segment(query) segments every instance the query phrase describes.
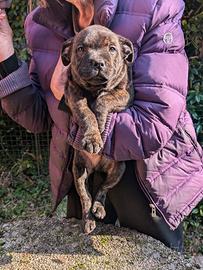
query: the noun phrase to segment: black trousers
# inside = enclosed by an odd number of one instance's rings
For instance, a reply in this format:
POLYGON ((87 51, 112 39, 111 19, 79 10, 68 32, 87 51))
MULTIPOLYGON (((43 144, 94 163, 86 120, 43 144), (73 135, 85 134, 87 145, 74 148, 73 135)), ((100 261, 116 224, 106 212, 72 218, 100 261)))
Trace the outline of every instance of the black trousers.
MULTIPOLYGON (((136 178, 134 170, 134 166, 133 161, 127 161, 126 163, 127 167, 124 175, 122 179, 113 189, 108 192, 106 203, 106 207, 105 207, 107 214, 104 220, 105 223, 115 224, 117 217, 121 226, 133 229, 159 240, 167 246, 182 253, 183 249, 183 230, 181 224, 175 231, 171 230, 162 217, 158 215, 158 212, 156 217, 152 217, 151 212, 152 211, 149 205, 150 203, 141 189, 136 178)), ((67 216, 68 218, 73 217, 81 219, 81 207, 79 197, 74 187, 73 186, 68 197, 68 209, 67 216)), ((102 180, 101 176, 96 175, 89 180, 89 187, 90 193, 94 196, 102 180)))

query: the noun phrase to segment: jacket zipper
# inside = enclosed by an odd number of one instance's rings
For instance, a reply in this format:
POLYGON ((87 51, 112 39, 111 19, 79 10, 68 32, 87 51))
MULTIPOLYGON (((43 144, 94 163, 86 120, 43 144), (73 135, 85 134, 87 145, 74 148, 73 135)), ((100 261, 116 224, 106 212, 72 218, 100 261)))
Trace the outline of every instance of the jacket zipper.
MULTIPOLYGON (((156 204, 151 196, 148 191, 144 184, 141 180, 138 174, 139 173, 136 173, 136 174, 138 181, 139 184, 144 193, 148 199, 151 203, 149 205, 152 210, 151 211, 151 216, 153 217, 157 217, 157 209, 158 211, 165 221, 169 226, 171 230, 175 229, 176 228, 172 225, 171 225, 162 212, 156 204)), ((135 171, 137 172, 137 170, 135 171)))

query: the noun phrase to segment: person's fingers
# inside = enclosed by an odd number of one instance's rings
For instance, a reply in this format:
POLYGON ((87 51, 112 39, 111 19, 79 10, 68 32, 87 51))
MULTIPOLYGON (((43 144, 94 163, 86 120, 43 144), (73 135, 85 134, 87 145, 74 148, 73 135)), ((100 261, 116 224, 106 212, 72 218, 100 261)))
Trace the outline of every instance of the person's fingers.
POLYGON ((1 20, 6 20, 7 18, 5 10, 1 9, 0 10, 0 20, 3 21, 1 20))
POLYGON ((4 9, 0 9, 0 13, 1 15, 4 14, 5 16, 6 13, 4 9))
POLYGON ((5 10, 0 9, 0 32, 2 32, 8 34, 8 36, 12 36, 12 30, 8 21, 8 20, 5 10))
POLYGON ((0 18, 1 20, 5 18, 6 16, 5 10, 4 12, 1 8, 0 10, 0 18))
POLYGON ((4 20, 5 19, 5 15, 0 15, 0 20, 4 20))
POLYGON ((13 33, 8 21, 7 16, 5 10, 1 9, 0 12, 0 62, 4 61, 6 59, 11 56, 14 52, 13 41, 13 33))

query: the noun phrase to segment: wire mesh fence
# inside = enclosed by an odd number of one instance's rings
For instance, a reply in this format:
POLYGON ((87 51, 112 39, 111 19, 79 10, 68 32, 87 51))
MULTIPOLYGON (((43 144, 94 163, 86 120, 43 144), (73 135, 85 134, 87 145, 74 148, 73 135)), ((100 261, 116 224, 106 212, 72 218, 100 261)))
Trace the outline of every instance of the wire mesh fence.
POLYGON ((0 108, 0 168, 3 167, 10 171, 23 170, 30 169, 33 165, 36 169, 35 170, 38 175, 47 171, 48 167, 49 146, 50 134, 48 133, 38 134, 34 134, 30 133, 10 119, 0 108))

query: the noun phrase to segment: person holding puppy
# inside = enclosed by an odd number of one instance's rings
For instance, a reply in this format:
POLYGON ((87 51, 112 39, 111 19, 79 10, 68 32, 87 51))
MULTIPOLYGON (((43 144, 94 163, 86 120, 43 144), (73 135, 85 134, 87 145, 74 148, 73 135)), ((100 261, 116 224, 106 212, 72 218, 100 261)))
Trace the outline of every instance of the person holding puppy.
POLYGON ((31 132, 38 133, 51 129, 52 133, 49 164, 54 211, 64 196, 68 195, 67 217, 81 218, 81 208, 78 196, 74 187, 71 166, 73 148, 81 150, 80 131, 77 125, 70 118, 68 113, 63 111, 61 100, 63 93, 66 69, 62 64, 60 54, 63 42, 91 24, 99 24, 107 27, 116 33, 130 39, 134 46, 135 59, 133 67, 133 82, 135 94, 133 105, 128 109, 118 113, 110 113, 107 118, 105 129, 102 135, 104 145, 101 154, 119 161, 126 161, 126 170, 122 179, 108 194, 106 223, 115 223, 118 217, 121 226, 135 229, 159 240, 168 246, 179 251, 183 250, 183 239, 181 222, 191 211, 203 197, 203 152, 197 141, 192 121, 190 116, 186 109, 186 103, 188 72, 188 62, 184 49, 184 37, 181 27, 181 19, 184 9, 184 1, 162 0, 133 0, 128 1, 120 0, 91 0, 85 1, 77 0, 43 0, 41 5, 28 15, 25 22, 25 32, 29 48, 32 52, 32 58, 28 69, 27 64, 19 60, 14 53, 12 38, 12 31, 8 23, 4 8, 9 7, 10 1, 0 1, 0 72, 1 76, 0 87, 0 95, 2 108, 12 119, 31 132))

